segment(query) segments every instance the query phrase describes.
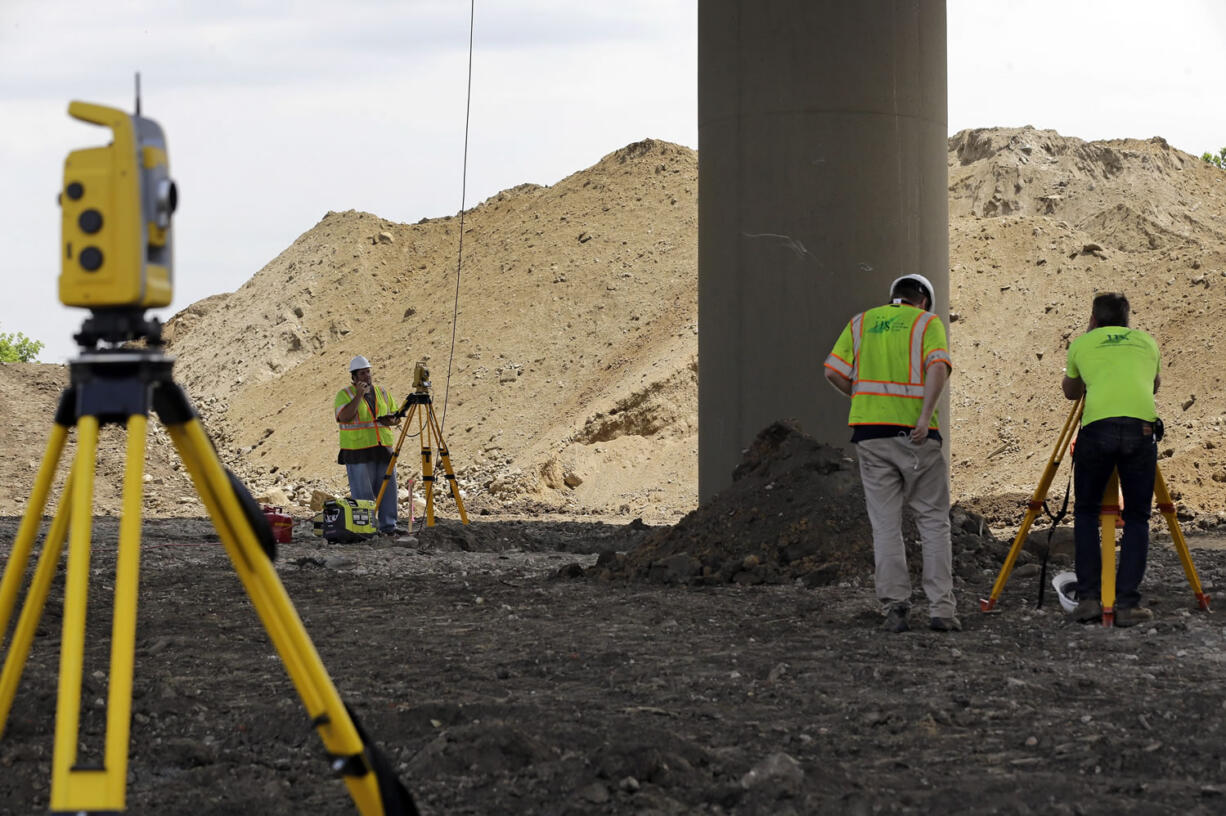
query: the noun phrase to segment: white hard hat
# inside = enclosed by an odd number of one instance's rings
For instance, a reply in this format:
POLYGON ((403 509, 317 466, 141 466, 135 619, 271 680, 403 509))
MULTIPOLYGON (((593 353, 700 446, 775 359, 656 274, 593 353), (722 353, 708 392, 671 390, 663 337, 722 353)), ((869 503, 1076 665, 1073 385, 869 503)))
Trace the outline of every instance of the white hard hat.
POLYGON ((351 373, 358 370, 370 368, 370 362, 363 356, 359 355, 352 358, 349 365, 349 369, 351 373))
POLYGON ((924 276, 917 274, 907 274, 894 280, 890 287, 889 296, 893 298, 895 289, 900 282, 908 280, 915 281, 923 287, 928 297, 930 310, 935 308, 935 291, 930 281, 924 276))
POLYGON ((1077 587, 1077 578, 1075 572, 1067 571, 1058 574, 1052 580, 1052 584, 1057 594, 1061 607, 1068 613, 1072 613, 1077 605, 1076 591, 1077 587))

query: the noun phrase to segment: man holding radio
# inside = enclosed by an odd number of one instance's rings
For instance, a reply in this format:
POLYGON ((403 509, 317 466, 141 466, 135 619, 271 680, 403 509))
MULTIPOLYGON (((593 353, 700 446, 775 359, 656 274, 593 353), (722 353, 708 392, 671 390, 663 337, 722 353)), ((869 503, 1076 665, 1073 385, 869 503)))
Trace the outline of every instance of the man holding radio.
MULTIPOLYGON (((392 456, 393 441, 390 427, 398 426, 401 420, 393 415, 398 408, 389 392, 373 384, 370 363, 364 356, 358 355, 350 361, 351 386, 340 390, 334 400, 335 417, 338 424, 340 449, 337 462, 345 466, 352 499, 373 501, 377 496, 392 456)), ((397 527, 398 500, 394 467, 390 485, 376 511, 378 532, 386 534, 401 532, 397 527)))

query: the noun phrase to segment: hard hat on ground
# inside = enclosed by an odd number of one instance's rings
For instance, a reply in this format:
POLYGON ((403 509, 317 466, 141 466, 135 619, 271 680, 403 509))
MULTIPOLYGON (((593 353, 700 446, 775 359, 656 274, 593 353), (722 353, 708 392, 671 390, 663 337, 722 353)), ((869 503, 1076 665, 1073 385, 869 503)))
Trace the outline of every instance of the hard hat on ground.
POLYGON ((1053 587, 1056 591, 1061 607, 1069 614, 1077 607, 1077 578, 1075 572, 1066 571, 1058 574, 1052 580, 1053 587))
POLYGON ((370 368, 370 362, 363 356, 359 355, 352 358, 349 365, 349 370, 351 373, 358 370, 370 368))
POLYGON ((890 287, 890 297, 893 298, 896 287, 902 282, 910 280, 919 284, 923 289, 929 301, 929 309, 935 308, 935 291, 930 281, 924 276, 917 274, 908 274, 895 279, 890 287))

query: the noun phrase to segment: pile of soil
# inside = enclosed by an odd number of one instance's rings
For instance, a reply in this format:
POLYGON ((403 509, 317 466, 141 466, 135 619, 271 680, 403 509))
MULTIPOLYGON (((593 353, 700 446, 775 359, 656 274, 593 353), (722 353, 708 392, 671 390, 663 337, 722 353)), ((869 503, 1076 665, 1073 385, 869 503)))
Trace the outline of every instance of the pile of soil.
MULTIPOLYGON (((807 586, 872 585, 873 545, 857 463, 840 450, 814 440, 791 423, 777 421, 760 432, 733 473, 733 484, 674 525, 660 528, 623 553, 605 553, 588 572, 602 579, 625 578, 695 585, 784 583, 798 580, 807 586)), ((999 567, 1010 546, 995 538, 985 518, 957 505, 951 510, 954 563, 958 579, 978 578, 985 568, 999 567)), ((909 508, 902 519, 909 564, 918 582, 922 562, 918 534, 909 508)), ((1032 556, 1028 549, 1019 553, 1018 564, 1027 564, 1032 556)))
MULTIPOLYGON (((425 360, 431 373, 433 400, 461 487, 469 503, 498 512, 555 512, 674 520, 696 505, 696 301, 697 157, 692 149, 648 139, 623 148, 550 187, 523 185, 504 191, 463 214, 463 259, 459 264, 460 218, 450 216, 402 225, 362 212, 331 212, 234 293, 193 304, 167 324, 168 350, 179 356, 178 375, 229 447, 241 456, 241 474, 259 488, 280 486, 293 504, 305 505, 314 489, 344 491, 344 471, 337 466, 332 397, 348 383, 347 362, 357 353, 372 360, 374 381, 401 397, 410 392, 415 361, 425 360)), ((402 476, 418 469, 419 452, 410 438, 402 452, 402 476)))

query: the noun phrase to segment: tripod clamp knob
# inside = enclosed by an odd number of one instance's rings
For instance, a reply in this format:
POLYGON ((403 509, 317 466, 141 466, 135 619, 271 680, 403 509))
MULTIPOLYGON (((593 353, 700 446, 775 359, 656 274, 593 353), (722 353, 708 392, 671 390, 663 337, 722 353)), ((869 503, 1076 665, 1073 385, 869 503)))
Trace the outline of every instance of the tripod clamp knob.
POLYGON ((342 777, 357 777, 364 776, 370 772, 370 768, 363 754, 355 754, 346 756, 329 754, 329 764, 334 773, 342 777))

